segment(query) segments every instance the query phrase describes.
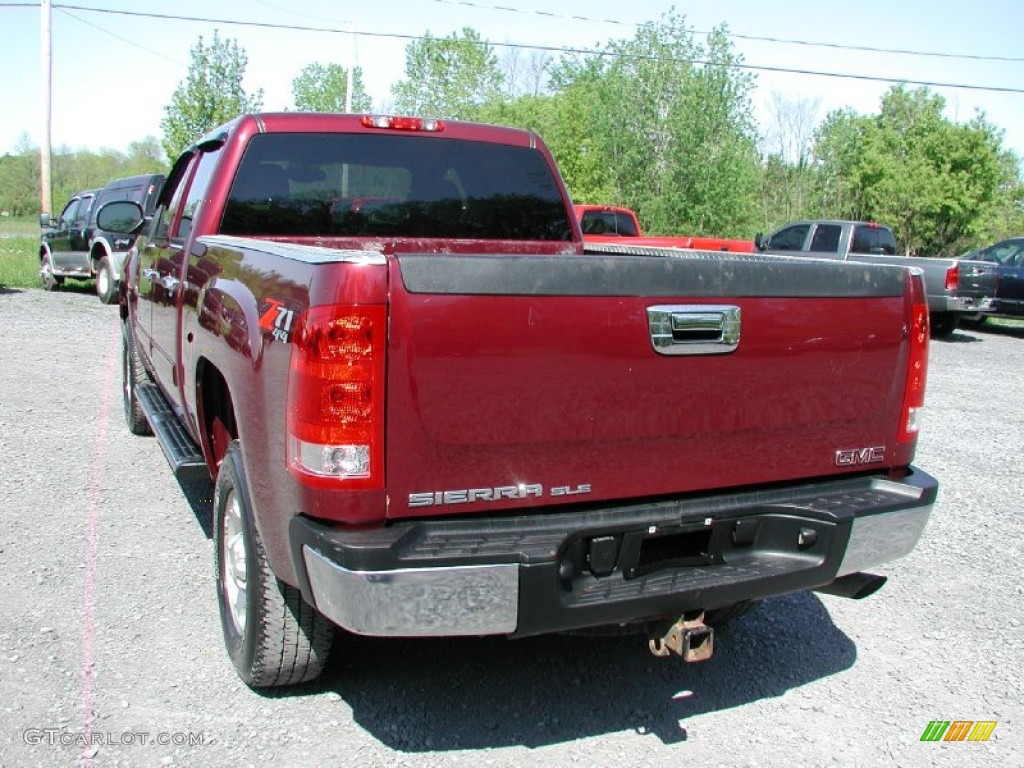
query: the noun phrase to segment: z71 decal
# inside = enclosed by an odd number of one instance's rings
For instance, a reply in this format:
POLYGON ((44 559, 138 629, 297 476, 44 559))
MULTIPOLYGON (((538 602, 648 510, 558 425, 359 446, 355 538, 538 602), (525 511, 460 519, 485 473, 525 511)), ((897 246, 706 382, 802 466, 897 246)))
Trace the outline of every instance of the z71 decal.
POLYGON ((260 317, 259 324, 262 329, 269 332, 277 340, 287 344, 290 340, 290 336, 295 317, 295 310, 287 307, 284 302, 277 299, 269 298, 264 300, 268 306, 260 317))

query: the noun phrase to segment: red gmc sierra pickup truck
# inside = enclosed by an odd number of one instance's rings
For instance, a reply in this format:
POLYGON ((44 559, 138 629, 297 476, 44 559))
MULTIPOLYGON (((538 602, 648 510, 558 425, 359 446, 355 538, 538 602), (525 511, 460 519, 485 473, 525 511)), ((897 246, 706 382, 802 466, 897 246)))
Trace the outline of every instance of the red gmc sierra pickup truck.
POLYGON ((121 293, 125 416, 133 433, 154 432, 176 473, 212 477, 217 590, 226 648, 243 681, 256 688, 314 679, 343 631, 374 636, 530 635, 613 626, 642 630, 652 652, 698 660, 711 655, 714 627, 762 598, 809 589, 862 598, 885 581, 864 571, 912 551, 927 522, 937 491, 937 481, 912 466, 924 394, 928 347, 928 310, 919 273, 900 268, 738 254, 644 248, 584 250, 580 226, 551 155, 539 137, 524 130, 417 118, 293 113, 245 115, 207 135, 176 160, 151 218, 131 201, 107 204, 98 215, 106 229, 137 234, 121 293))

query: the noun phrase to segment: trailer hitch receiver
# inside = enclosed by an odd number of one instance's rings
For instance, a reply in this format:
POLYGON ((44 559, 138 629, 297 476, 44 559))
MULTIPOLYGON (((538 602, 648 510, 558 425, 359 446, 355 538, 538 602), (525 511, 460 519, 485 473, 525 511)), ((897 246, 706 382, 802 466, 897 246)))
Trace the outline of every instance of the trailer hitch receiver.
POLYGON ((665 657, 672 653, 679 655, 685 662, 694 662, 709 659, 713 653, 713 629, 704 624, 704 612, 691 616, 684 615, 671 624, 660 624, 652 629, 649 645, 650 652, 656 656, 665 657))

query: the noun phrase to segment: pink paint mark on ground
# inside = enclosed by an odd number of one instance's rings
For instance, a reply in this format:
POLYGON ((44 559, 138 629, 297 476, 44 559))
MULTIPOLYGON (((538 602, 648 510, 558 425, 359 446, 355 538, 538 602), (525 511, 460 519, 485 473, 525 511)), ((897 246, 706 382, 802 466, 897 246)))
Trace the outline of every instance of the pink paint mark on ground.
MULTIPOLYGON (((90 475, 90 492, 88 509, 84 585, 81 692, 82 712, 82 732, 86 744, 92 744, 94 664, 96 559, 98 546, 98 526, 100 511, 100 499, 105 462, 107 429, 111 398, 119 389, 117 382, 118 358, 119 322, 115 321, 103 363, 105 371, 97 416, 97 426, 94 439, 93 460, 90 475)), ((90 768, 96 752, 94 748, 87 746, 83 752, 81 765, 90 768)))

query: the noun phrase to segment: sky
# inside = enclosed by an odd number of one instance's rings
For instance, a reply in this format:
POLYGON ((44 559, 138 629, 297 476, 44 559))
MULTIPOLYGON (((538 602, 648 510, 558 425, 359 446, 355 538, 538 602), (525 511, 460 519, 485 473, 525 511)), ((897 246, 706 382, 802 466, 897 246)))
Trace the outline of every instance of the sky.
MULTIPOLYGON (((771 119, 773 98, 816 105, 818 121, 831 110, 848 107, 861 114, 876 114, 890 82, 776 71, 795 70, 849 74, 861 77, 1017 89, 1013 92, 932 86, 946 101, 948 118, 967 122, 979 110, 1004 133, 1004 146, 1024 156, 1024 49, 1019 44, 1024 8, 1020 0, 979 0, 969 3, 940 0, 866 0, 841 4, 807 0, 720 0, 714 3, 660 0, 630 3, 617 0, 250 0, 146 0, 55 0, 52 12, 52 147, 126 150, 130 141, 161 135, 160 122, 175 87, 186 77, 191 48, 202 34, 207 41, 215 29, 240 43, 249 57, 244 86, 250 92, 263 88, 265 111, 291 107, 291 83, 305 65, 315 62, 359 65, 376 111, 388 112, 392 105, 391 86, 404 77, 405 51, 410 39, 428 32, 438 38, 471 26, 501 54, 507 45, 592 49, 611 39, 632 39, 639 24, 656 20, 674 7, 701 40, 711 28, 727 24, 735 49, 756 76, 755 113, 763 126, 771 119), (227 24, 229 20, 333 29, 329 32, 275 29, 227 24), (86 8, 215 19, 219 22, 151 18, 91 10, 86 8), (896 49, 943 56, 892 53, 896 49)), ((16 151, 26 138, 36 147, 43 136, 40 4, 0 0, 0 154, 16 151)))

